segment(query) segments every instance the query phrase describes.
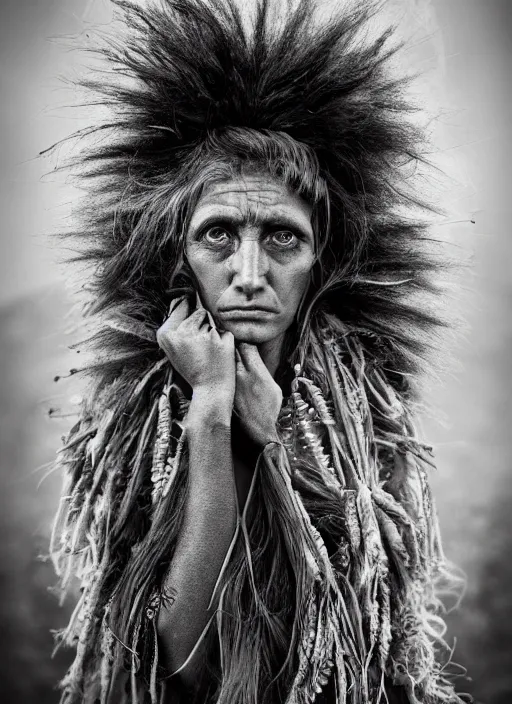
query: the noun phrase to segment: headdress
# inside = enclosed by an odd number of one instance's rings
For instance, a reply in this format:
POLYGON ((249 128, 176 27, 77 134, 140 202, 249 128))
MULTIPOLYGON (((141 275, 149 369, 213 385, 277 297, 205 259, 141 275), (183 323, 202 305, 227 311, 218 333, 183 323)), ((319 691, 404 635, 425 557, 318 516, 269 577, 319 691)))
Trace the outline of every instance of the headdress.
POLYGON ((65 468, 66 483, 50 547, 64 591, 76 575, 83 585, 77 607, 59 640, 77 647, 76 657, 63 682, 63 703, 159 700, 161 689, 155 621, 163 576, 173 556, 185 497, 187 476, 186 393, 154 338, 168 311, 171 284, 182 285, 187 272, 181 244, 188 216, 207 179, 215 177, 217 167, 266 169, 314 201, 321 254, 312 291, 287 362, 293 377, 278 423, 282 444, 267 446, 260 459, 254 488, 257 510, 250 533, 240 524, 229 561, 220 577, 221 597, 216 634, 221 661, 218 685, 210 700, 225 704, 284 701, 291 704, 314 701, 329 680, 338 704, 384 702, 385 681, 404 687, 409 703, 460 702, 439 661, 445 631, 437 588, 454 584, 442 552, 426 470, 432 462, 430 449, 419 441, 414 429, 415 376, 437 319, 413 301, 417 292, 432 292, 430 275, 435 266, 423 250, 426 229, 411 211, 422 204, 409 193, 403 167, 419 165, 421 133, 413 124, 403 82, 389 71, 391 31, 370 40, 364 33, 374 10, 367 2, 346 6, 321 22, 312 0, 299 0, 279 17, 274 2, 260 0, 251 19, 242 16, 230 0, 163 0, 142 5, 116 0, 125 27, 121 34, 110 37, 100 51, 110 71, 84 82, 113 112, 78 162, 90 189, 80 216, 83 257, 94 263, 89 312, 102 321, 92 343, 97 356, 90 368, 91 389, 58 457, 65 468), (293 632, 284 638, 286 619, 292 619, 293 632))

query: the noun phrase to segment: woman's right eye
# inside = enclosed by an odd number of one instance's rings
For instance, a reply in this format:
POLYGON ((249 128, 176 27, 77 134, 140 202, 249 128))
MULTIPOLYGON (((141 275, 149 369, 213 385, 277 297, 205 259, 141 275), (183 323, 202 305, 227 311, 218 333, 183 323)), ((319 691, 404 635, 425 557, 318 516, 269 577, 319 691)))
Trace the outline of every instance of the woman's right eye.
POLYGON ((221 245, 225 244, 229 241, 230 237, 230 233, 224 228, 220 226, 211 227, 204 232, 202 239, 206 241, 208 244, 217 245, 221 245))

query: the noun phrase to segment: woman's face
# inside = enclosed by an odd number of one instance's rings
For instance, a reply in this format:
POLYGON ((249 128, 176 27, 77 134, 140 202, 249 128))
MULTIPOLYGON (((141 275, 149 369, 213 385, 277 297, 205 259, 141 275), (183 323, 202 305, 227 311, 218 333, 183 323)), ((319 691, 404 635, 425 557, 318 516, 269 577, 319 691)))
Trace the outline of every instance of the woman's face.
POLYGON ((283 335, 293 321, 302 297, 308 286, 314 258, 314 237, 311 222, 312 207, 280 181, 261 174, 252 174, 233 178, 213 184, 204 191, 192 215, 186 237, 186 257, 199 283, 202 301, 225 330, 231 331, 237 340, 261 345, 283 335))

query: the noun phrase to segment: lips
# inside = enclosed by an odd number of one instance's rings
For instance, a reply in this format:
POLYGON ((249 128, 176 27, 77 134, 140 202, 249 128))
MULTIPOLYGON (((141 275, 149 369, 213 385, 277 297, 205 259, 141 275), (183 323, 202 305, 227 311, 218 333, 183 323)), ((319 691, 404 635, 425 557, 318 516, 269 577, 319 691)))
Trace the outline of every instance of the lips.
POLYGON ((223 308, 218 311, 220 316, 224 319, 266 319, 278 313, 276 310, 267 307, 243 306, 237 307, 223 308))
POLYGON ((238 311, 247 312, 262 312, 277 313, 278 311, 272 308, 265 306, 232 306, 230 307, 226 307, 218 310, 221 313, 238 311))

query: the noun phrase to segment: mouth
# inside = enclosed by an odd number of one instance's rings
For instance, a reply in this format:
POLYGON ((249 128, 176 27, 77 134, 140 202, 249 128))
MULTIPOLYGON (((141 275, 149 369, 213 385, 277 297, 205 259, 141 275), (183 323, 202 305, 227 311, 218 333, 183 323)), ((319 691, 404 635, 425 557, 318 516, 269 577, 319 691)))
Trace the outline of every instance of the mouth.
POLYGON ((263 307, 233 307, 231 308, 226 308, 218 311, 219 315, 224 319, 266 319, 277 314, 277 310, 263 307))

